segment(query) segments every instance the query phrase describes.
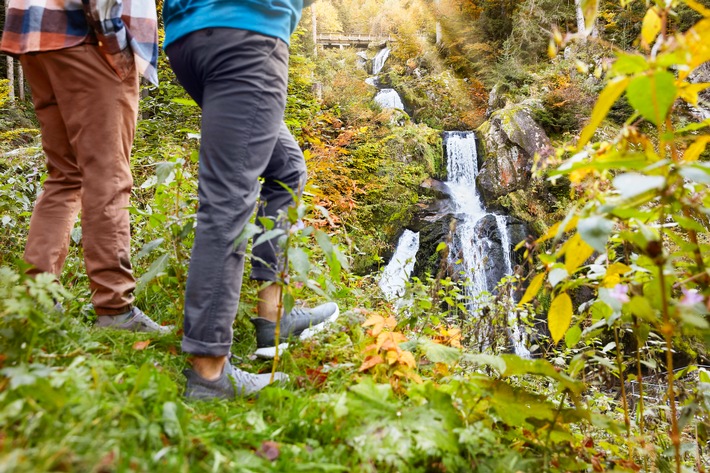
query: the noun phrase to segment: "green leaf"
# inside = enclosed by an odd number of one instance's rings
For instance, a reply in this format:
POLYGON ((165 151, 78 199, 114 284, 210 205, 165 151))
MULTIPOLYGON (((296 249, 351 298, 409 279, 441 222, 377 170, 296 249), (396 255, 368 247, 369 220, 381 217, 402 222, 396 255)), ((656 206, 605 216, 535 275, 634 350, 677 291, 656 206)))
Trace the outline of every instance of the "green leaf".
POLYGON ((548 326, 552 337, 555 343, 558 343, 564 336, 571 323, 573 311, 571 299, 566 293, 560 293, 552 302, 548 314, 548 326))
POLYGON ((285 230, 278 228, 266 231, 257 238, 253 244, 253 246, 257 246, 265 242, 270 241, 279 237, 285 234, 285 230))
POLYGON ((196 102, 194 100, 187 98, 175 98, 171 99, 171 102, 181 105, 185 106, 196 107, 198 106, 196 102))
POLYGON ((643 72, 649 69, 649 65, 644 56, 636 54, 619 53, 616 60, 612 66, 611 73, 615 75, 632 75, 643 72))
POLYGON ((581 134, 577 146, 579 150, 586 145, 592 137, 612 106, 626 89, 630 81, 629 77, 621 77, 611 80, 601 93, 592 111, 590 122, 586 125, 581 134))
POLYGON ((288 259, 295 272, 298 279, 304 281, 308 279, 308 275, 310 271, 310 264, 308 256, 303 249, 296 247, 288 248, 288 259))
POLYGON ((255 235, 261 233, 262 230, 259 226, 252 223, 247 223, 241 233, 237 237, 234 242, 233 246, 235 250, 239 248, 242 244, 246 244, 246 241, 253 237, 255 235))
POLYGON ((526 290, 521 300, 517 306, 521 306, 526 303, 531 301, 538 293, 542 287, 546 274, 547 273, 542 272, 535 276, 526 290))
POLYGON ((680 315, 680 319, 682 320, 685 325, 689 325, 701 329, 706 329, 710 328, 710 324, 708 322, 704 317, 700 315, 695 313, 687 312, 683 311, 680 315))
POLYGON ((638 76, 632 79, 628 86, 627 95, 630 104, 646 119, 656 125, 661 124, 665 119, 676 97, 677 91, 675 84, 675 78, 673 74, 667 71, 657 71, 655 74, 638 76))
POLYGON ((136 253, 135 259, 140 259, 150 254, 153 250, 157 248, 164 242, 164 238, 159 238, 145 244, 137 254, 136 253))
POLYGON ((581 339, 582 331, 579 325, 575 325, 568 330, 565 335, 565 345, 569 348, 573 348, 579 341, 581 339))
POLYGON ((593 216, 588 218, 580 220, 578 224, 578 231, 584 241, 601 254, 606 251, 606 244, 614 227, 614 222, 601 216, 593 216))
POLYGON ((169 254, 163 254, 154 261, 149 268, 144 274, 140 276, 136 282, 136 286, 135 293, 139 294, 146 288, 147 284, 161 274, 167 266, 170 256, 169 254))
POLYGON ((702 232, 706 231, 705 227, 704 227, 698 222, 694 219, 679 215, 673 215, 673 219, 683 228, 687 230, 694 230, 698 232, 702 232))
POLYGON ((627 306, 627 308, 631 313, 639 318, 644 321, 649 322, 656 322, 658 318, 656 312, 651 305, 647 299, 641 296, 633 296, 627 306))
POLYGON ((156 169, 157 185, 161 185, 167 182, 172 174, 175 168, 177 163, 173 162, 161 162, 156 165, 156 169))
POLYGON ((504 359, 498 356, 485 354, 466 354, 462 357, 462 361, 473 363, 478 365, 482 365, 487 366, 497 371, 501 375, 506 372, 507 368, 506 363, 504 359))
POLYGON ((443 345, 434 342, 430 340, 424 340, 419 343, 419 346, 425 355, 431 362, 438 363, 443 363, 449 365, 455 364, 461 357, 461 351, 456 348, 443 345))
POLYGON ((623 198, 628 199, 642 194, 648 191, 661 189, 665 184, 665 177, 661 176, 652 176, 636 173, 624 173, 615 177, 612 182, 615 187, 623 198))

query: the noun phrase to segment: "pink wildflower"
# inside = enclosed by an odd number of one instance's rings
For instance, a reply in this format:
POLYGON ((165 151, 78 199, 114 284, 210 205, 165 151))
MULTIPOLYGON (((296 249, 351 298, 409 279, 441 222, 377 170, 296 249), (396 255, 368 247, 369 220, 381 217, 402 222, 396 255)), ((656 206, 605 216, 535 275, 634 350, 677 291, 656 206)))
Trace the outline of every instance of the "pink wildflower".
POLYGON ((694 306, 696 304, 704 302, 704 296, 698 293, 697 289, 690 289, 682 288, 683 295, 679 303, 681 306, 690 307, 694 306))
POLYGON ((610 291, 609 295, 613 298, 622 303, 627 303, 631 300, 628 295, 628 286, 624 284, 618 284, 613 287, 610 291))

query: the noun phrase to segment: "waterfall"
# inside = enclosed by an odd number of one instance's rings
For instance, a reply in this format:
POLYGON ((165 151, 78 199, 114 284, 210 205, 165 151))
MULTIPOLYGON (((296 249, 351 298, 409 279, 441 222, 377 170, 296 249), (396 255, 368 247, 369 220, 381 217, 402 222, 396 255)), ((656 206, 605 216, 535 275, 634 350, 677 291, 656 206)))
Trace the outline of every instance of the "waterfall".
POLYGON ((512 266, 511 253, 511 246, 510 239, 508 234, 506 218, 502 215, 497 215, 495 216, 499 234, 501 238, 501 244, 503 251, 504 259, 506 267, 506 274, 512 274, 513 270, 512 266))
POLYGON ((385 62, 388 57, 390 53, 390 48, 386 47, 377 53, 373 60, 372 65, 372 74, 375 75, 379 74, 383 67, 385 62))
MULTIPOLYGON (((488 213, 482 204, 476 188, 476 177, 478 173, 478 160, 475 134, 471 132, 445 132, 444 139, 446 151, 448 180, 446 184, 450 189, 457 222, 455 234, 453 236, 449 256, 451 265, 462 273, 469 282, 467 293, 473 300, 482 293, 494 291, 497 284, 503 277, 512 274, 511 245, 505 216, 488 213), (496 250, 500 248, 500 261, 496 261, 496 250)), ((529 352, 524 345, 524 338, 518 325, 511 323, 510 336, 516 354, 529 357, 529 352)))
POLYGON ((379 91, 375 97, 375 102, 379 104, 383 108, 398 109, 403 110, 404 106, 398 94, 395 90, 390 88, 386 88, 379 91))
POLYGON ((475 243, 476 225, 486 214, 475 187, 475 181, 478 171, 478 165, 475 135, 471 133, 446 132, 444 138, 446 144, 448 181, 446 183, 451 192, 453 205, 458 220, 450 254, 451 262, 455 267, 460 267, 464 274, 472 283, 471 292, 477 294, 486 291, 488 287, 487 279, 483 262, 483 245, 475 243))
POLYGON ((419 249, 419 233, 405 230, 399 240, 394 254, 385 268, 379 283, 378 283, 387 300, 392 301, 402 297, 404 293, 406 283, 414 267, 416 254, 419 249))

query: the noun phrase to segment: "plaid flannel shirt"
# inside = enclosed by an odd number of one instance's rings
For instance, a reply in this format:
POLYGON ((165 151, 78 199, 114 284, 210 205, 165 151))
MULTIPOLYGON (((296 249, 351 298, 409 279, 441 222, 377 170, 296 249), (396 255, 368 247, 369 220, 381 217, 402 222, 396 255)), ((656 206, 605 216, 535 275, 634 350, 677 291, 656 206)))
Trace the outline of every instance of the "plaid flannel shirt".
POLYGON ((84 43, 93 31, 98 40, 99 48, 119 76, 123 77, 125 73, 134 63, 139 72, 152 83, 158 84, 157 71, 158 45, 157 32, 157 14, 154 0, 10 0, 0 47, 0 51, 15 55, 36 52, 64 49, 84 43))

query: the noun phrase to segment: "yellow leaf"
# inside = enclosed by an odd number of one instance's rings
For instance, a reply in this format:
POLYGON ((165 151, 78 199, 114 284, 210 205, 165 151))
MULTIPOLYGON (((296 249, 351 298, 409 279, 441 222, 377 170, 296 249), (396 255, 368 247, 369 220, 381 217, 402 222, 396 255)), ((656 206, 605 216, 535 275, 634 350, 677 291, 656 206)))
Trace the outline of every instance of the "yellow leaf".
POLYGON ((688 148, 685 152, 683 158, 687 162, 691 162, 696 161, 699 157, 704 151, 708 143, 710 143, 710 135, 702 135, 693 142, 688 148))
POLYGON ((692 84, 685 82, 681 82, 679 90, 679 97, 692 105, 697 106, 698 102, 698 94, 709 87, 710 87, 710 83, 698 83, 692 84))
POLYGON ((554 342, 557 343, 563 338, 571 323, 572 317, 572 303, 570 298, 565 292, 557 296, 552 302, 548 314, 548 326, 554 342))
POLYGON ((606 116, 611 107, 626 89, 630 81, 630 77, 617 77, 608 83, 600 95, 593 109, 591 118, 589 122, 582 131, 577 146, 579 150, 587 144, 594 134, 599 126, 606 116))
POLYGON ((399 356, 399 362, 404 365, 408 366, 412 368, 416 368, 416 362, 414 357, 412 353, 408 351, 402 351, 402 352, 399 356))
POLYGON ((399 361, 400 357, 398 353, 393 350, 391 350, 387 352, 386 357, 387 364, 390 365, 390 366, 399 361))
POLYGON ((641 34, 643 42, 646 46, 650 46, 660 32, 662 27, 662 21, 655 8, 650 8, 647 12, 643 20, 641 34))
MULTIPOLYGON (((553 238, 557 237, 558 233, 560 233, 560 227, 563 222, 558 222, 551 227, 550 227, 548 231, 541 237, 535 243, 541 243, 553 238)), ((568 232, 573 230, 576 228, 578 221, 578 217, 574 215, 565 227, 564 232, 568 232)))
POLYGON ((581 5, 585 22, 585 27, 588 32, 592 30, 597 17, 599 4, 599 0, 581 0, 581 5))
POLYGON ((615 286, 621 282, 620 276, 629 272, 633 269, 622 263, 617 262, 610 265, 607 269, 601 285, 606 288, 610 288, 615 286))
POLYGON ((581 235, 577 232, 565 245, 565 268, 570 275, 574 273, 579 267, 582 264, 594 253, 594 249, 582 239, 581 235))
POLYGON ((699 13, 703 16, 707 18, 710 17, 710 9, 707 8, 698 2, 694 0, 685 0, 686 5, 699 13))
POLYGON ((546 273, 542 272, 534 277, 530 283, 518 305, 521 306, 526 303, 532 300, 539 292, 542 287, 546 273))

